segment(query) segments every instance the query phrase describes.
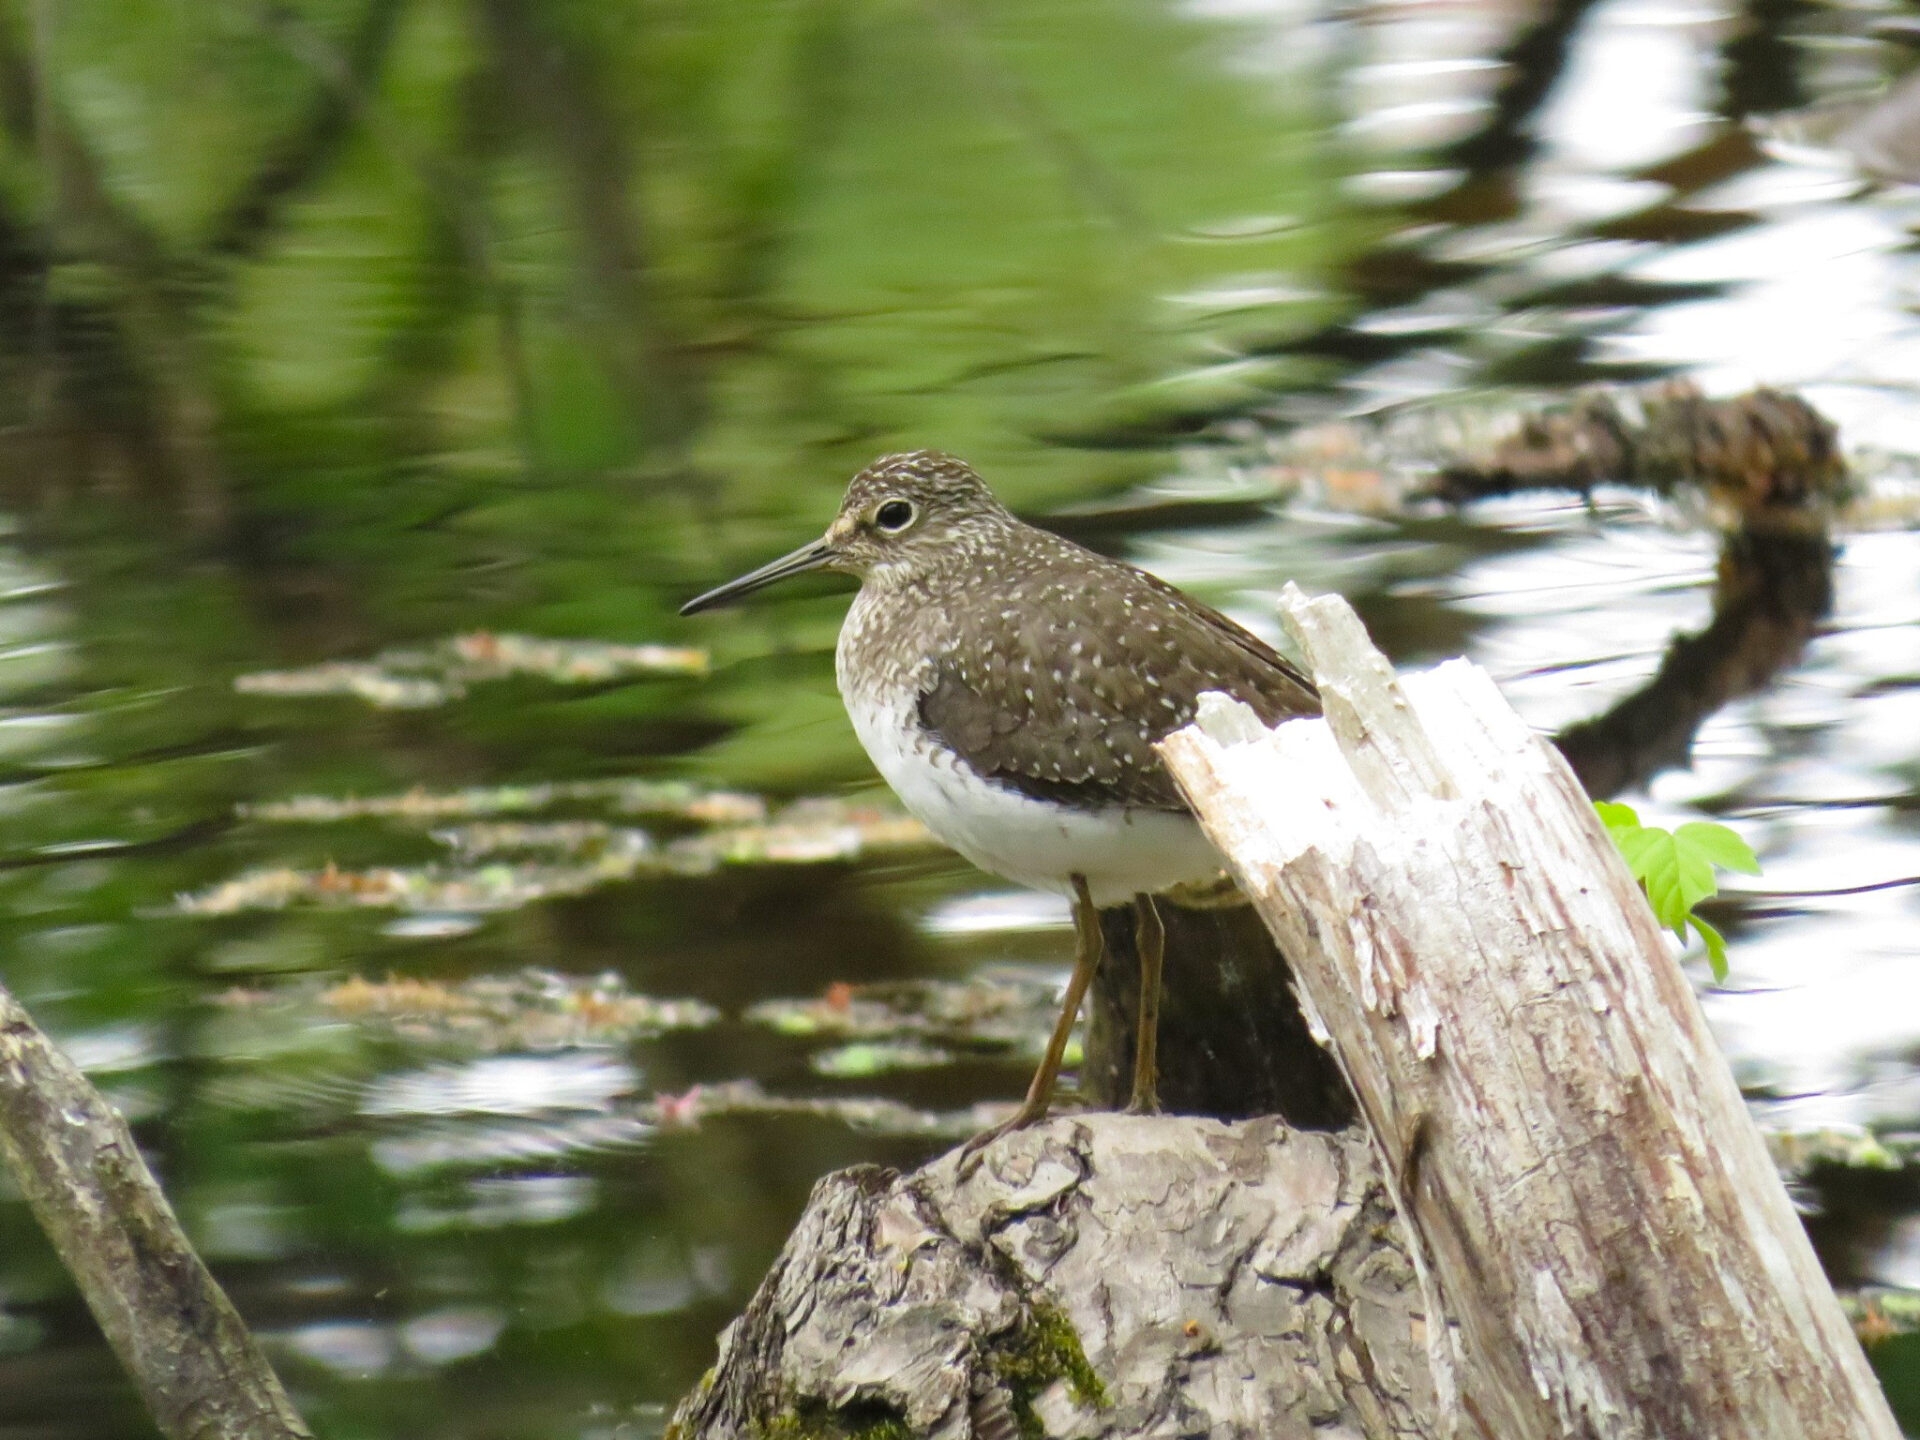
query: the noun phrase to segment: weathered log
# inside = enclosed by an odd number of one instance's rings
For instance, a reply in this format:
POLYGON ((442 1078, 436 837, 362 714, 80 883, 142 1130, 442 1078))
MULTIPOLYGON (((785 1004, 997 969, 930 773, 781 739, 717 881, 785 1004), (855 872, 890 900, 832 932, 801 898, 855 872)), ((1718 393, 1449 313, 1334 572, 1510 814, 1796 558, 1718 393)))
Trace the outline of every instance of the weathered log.
MULTIPOLYGON (((1307 600, 1291 588, 1282 606, 1321 687, 1327 715, 1247 738, 1229 723, 1180 731, 1162 746, 1169 766, 1292 962, 1304 998, 1339 1056, 1383 1157, 1390 1189, 1474 1365, 1459 1371, 1460 1414, 1499 1440, 1736 1440, 1892 1440, 1899 1433, 1661 930, 1565 761, 1510 710, 1483 672, 1463 661, 1398 679, 1340 599, 1307 600)), ((1436 1373, 1443 1395, 1451 1386, 1441 1345, 1436 1373)))
POLYGON ((312 1440, 307 1428, 229 1300, 195 1253, 119 1114, 37 1027, 12 995, 0 986, 0 1155, 163 1432, 173 1440, 312 1440))
POLYGON ((1181 1118, 1092 1114, 1057 1118, 1003 1140, 963 1182, 951 1154, 908 1176, 863 1166, 821 1179, 789 1241, 742 1316, 723 1333, 717 1365, 679 1408, 668 1433, 674 1440, 867 1435, 1007 1440, 1032 1430, 1084 1440, 1201 1435, 1266 1440, 1407 1440, 1437 1436, 1422 1304, 1367 1142, 1356 1131, 1305 1135, 1269 1119, 1236 1124, 1181 1118))
POLYGON ((1520 429, 1483 458, 1463 458, 1440 470, 1434 492, 1454 502, 1544 487, 1588 491, 1602 483, 1634 484, 1665 492, 1684 486, 1695 486, 1751 524, 1817 515, 1845 496, 1849 476, 1835 425, 1798 394, 1763 388, 1725 399, 1709 399, 1692 382, 1680 380, 1632 392, 1597 389, 1576 393, 1568 403, 1526 418, 1520 429))

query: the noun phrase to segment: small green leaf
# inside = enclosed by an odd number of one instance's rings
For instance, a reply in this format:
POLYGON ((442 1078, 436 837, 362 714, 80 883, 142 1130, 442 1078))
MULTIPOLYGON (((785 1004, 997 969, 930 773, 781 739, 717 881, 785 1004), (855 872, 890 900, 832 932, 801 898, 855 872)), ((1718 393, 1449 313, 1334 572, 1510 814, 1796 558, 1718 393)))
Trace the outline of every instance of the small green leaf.
POLYGON ((1641 880, 1658 921, 1684 938, 1685 923, 1694 905, 1717 891, 1711 865, 1704 857, 1678 844, 1673 833, 1657 827, 1644 827, 1636 831, 1616 833, 1616 841, 1636 878, 1641 880))
POLYGON ((1612 837, 1635 879, 1644 881, 1653 860, 1653 852, 1659 848, 1665 833, 1657 828, 1636 827, 1613 830, 1612 837))
POLYGON ((1724 983, 1728 977, 1729 971, 1725 941, 1715 927, 1695 916, 1691 918, 1691 925, 1700 935, 1706 949, 1713 978, 1716 983, 1724 983))
POLYGON ((1705 946, 1716 983, 1725 981, 1728 971, 1725 942, 1719 932, 1694 914, 1694 906, 1718 893, 1716 868, 1755 874, 1761 869, 1750 847, 1732 829, 1709 822, 1689 822, 1673 832, 1654 826, 1642 826, 1630 807, 1598 801, 1595 806, 1634 878, 1640 882, 1658 923, 1685 944, 1689 926, 1698 931, 1705 946))
POLYGON ((1706 822, 1690 822, 1679 827, 1675 834, 1676 841, 1703 857, 1715 867, 1747 874, 1760 874, 1760 865, 1753 851, 1737 833, 1725 826, 1706 822))
POLYGON ((1632 807, 1615 802, 1595 801, 1595 808, 1609 831, 1617 831, 1638 828, 1640 823, 1638 816, 1632 807))

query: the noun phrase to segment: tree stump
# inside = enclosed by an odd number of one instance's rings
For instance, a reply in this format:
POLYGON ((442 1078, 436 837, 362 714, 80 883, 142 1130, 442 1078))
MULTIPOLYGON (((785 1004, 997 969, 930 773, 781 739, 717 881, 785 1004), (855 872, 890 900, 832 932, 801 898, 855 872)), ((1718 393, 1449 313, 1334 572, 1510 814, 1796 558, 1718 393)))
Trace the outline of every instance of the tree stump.
POLYGON ((1003 1140, 963 1182, 950 1155, 907 1177, 866 1165, 827 1176, 744 1314, 723 1333, 716 1368, 676 1412, 668 1437, 728 1440, 849 1436, 1000 1440, 1036 1433, 1087 1440, 1204 1435, 1236 1440, 1420 1440, 1437 1437, 1421 1299, 1367 1143, 1357 1132, 1306 1135, 1267 1119, 1231 1125, 1209 1120, 1095 1114, 1057 1118, 1003 1140))
MULTIPOLYGON (((1292 963, 1305 1003, 1340 1059, 1382 1156, 1387 1185, 1418 1241, 1412 1252, 1477 1365, 1460 1373, 1459 1412, 1498 1440, 1843 1440, 1893 1440, 1899 1432, 1661 930, 1567 763, 1512 712, 1482 671, 1462 660, 1398 679, 1337 596, 1308 601, 1290 586, 1282 607, 1321 687, 1326 716, 1266 730, 1225 703, 1162 745, 1168 764, 1292 963)), ((1443 1404, 1450 1354, 1435 1350, 1443 1404)))

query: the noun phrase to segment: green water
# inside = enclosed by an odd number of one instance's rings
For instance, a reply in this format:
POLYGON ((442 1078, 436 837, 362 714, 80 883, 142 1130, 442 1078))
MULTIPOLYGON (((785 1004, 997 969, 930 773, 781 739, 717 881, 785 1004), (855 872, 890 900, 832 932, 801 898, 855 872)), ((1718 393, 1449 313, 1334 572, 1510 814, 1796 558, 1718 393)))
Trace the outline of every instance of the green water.
MULTIPOLYGON (((1740 121, 1853 92, 1905 63, 1864 10, 1667 13, 1614 0, 1582 18, 1537 107, 1496 88, 1511 16, 1462 8, 1449 19, 1119 0, 729 4, 393 0, 252 7, 76 0, 0 11, 0 612, 0 975, 126 1109, 186 1223, 325 1436, 643 1436, 702 1370, 822 1171, 861 1160, 911 1165, 1024 1080, 1024 1046, 933 1039, 944 1060, 891 1070, 749 1016, 752 1006, 874 981, 1053 978, 1066 955, 1060 917, 929 848, 873 844, 856 859, 689 859, 725 821, 625 811, 606 790, 527 797, 527 788, 637 778, 788 800, 882 801, 832 690, 830 647, 845 600, 820 584, 686 622, 683 599, 818 532, 848 475, 883 450, 932 445, 967 454, 1014 507, 1151 566, 1266 629, 1282 581, 1347 592, 1399 661, 1473 653, 1543 727, 1596 715, 1651 674, 1672 633, 1705 623, 1718 544, 1698 516, 1615 494, 1374 516, 1365 472, 1289 489, 1279 442, 1293 424, 1497 387, 1664 373, 1803 385, 1873 457, 1876 527, 1843 537, 1832 614, 1786 673, 1716 715, 1642 808, 1728 818, 1754 840, 1779 891, 1920 873, 1920 547, 1907 520, 1915 439, 1912 200, 1859 186, 1829 152, 1762 154, 1740 121), (256 677, 434 647, 455 635, 707 647, 706 673, 474 674, 430 706, 273 692, 256 677), (460 1009, 474 981, 520 984, 530 968, 705 1005, 710 1024, 558 1035, 460 1009), (523 807, 488 816, 371 815, 299 824, 258 808, 300 797, 427 796, 502 787, 523 807), (416 1010, 390 1024, 341 999, 350 979, 419 982, 416 1010), (434 835, 477 820, 599 825, 570 835, 434 835)), ((1911 1132, 1920 1120, 1912 887, 1866 897, 1759 901, 1730 916, 1734 985, 1708 1008, 1763 1113, 1781 1125, 1911 1132)), ((22 1206, 0 1203, 0 1435, 89 1438, 151 1433, 22 1206)), ((1806 1188, 1823 1252, 1840 1280, 1920 1287, 1920 1190, 1900 1172, 1806 1188)), ((1899 1340, 1876 1355, 1910 1404, 1920 1369, 1899 1340)))

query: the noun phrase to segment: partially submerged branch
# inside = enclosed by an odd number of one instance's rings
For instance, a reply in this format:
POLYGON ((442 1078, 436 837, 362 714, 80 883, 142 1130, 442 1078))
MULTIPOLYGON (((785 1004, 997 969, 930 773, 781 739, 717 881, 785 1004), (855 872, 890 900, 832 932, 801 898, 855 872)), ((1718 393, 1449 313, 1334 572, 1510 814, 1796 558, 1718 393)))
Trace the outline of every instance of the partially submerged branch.
POLYGON ((120 1115, 37 1027, 11 994, 0 987, 0 1155, 162 1430, 172 1440, 311 1440, 311 1434, 225 1294, 194 1252, 120 1115))
POLYGON ((1744 518, 1798 513, 1843 498, 1848 476, 1835 425, 1798 394, 1766 388, 1724 399, 1710 399, 1688 382, 1675 382, 1636 392, 1582 391, 1565 404, 1532 416, 1483 458, 1464 459, 1442 469, 1434 488, 1445 498, 1458 501, 1531 489, 1590 490, 1602 483, 1640 485, 1662 492, 1693 484, 1744 518))

